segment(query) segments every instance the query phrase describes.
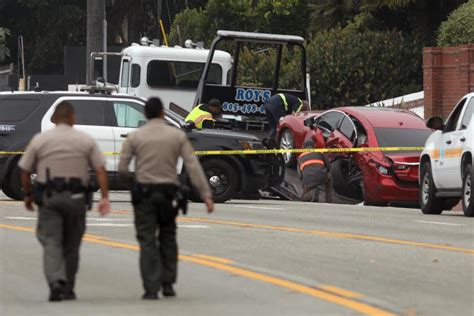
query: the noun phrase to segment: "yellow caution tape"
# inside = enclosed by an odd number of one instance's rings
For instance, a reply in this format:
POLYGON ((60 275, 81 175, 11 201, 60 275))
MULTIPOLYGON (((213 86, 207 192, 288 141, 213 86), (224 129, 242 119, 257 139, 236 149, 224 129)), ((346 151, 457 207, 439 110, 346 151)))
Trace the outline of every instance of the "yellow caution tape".
POLYGON ((309 152, 316 153, 314 152, 325 153, 341 153, 364 152, 387 152, 410 151, 422 151, 425 147, 364 147, 362 148, 326 148, 304 149, 275 149, 253 150, 221 150, 199 151, 195 151, 193 155, 239 155, 272 154, 295 153, 305 153, 309 152))
MULTIPOLYGON (((247 155, 270 154, 297 153, 305 153, 309 152, 316 153, 342 153, 365 152, 392 152, 415 151, 422 151, 425 147, 363 147, 361 148, 330 148, 300 149, 269 149, 247 150, 218 150, 198 151, 194 151, 194 155, 200 156, 213 155, 247 155)), ((0 155, 20 155, 25 152, 14 152, 0 151, 0 155)), ((121 154, 118 152, 104 152, 103 154, 107 156, 116 156, 121 154)))

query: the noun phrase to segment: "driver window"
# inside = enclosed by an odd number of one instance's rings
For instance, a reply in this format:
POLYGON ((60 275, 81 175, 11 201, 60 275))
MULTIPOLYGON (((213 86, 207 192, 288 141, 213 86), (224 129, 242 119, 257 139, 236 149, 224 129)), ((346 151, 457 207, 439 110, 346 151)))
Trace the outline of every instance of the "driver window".
POLYGON ((349 117, 345 116, 344 117, 341 124, 339 128, 339 131, 348 139, 352 142, 353 142, 356 136, 356 132, 354 126, 349 117))
POLYGON ((460 117, 463 107, 466 101, 466 99, 464 99, 460 101, 460 102, 449 118, 446 124, 446 126, 444 130, 444 133, 452 132, 456 130, 460 117))
POLYGON ((460 130, 462 130, 467 129, 467 128, 469 125, 472 118, 474 107, 474 98, 471 98, 471 99, 466 108, 461 124, 460 130))
POLYGON ((143 107, 138 104, 128 102, 114 101, 113 104, 114 111, 117 122, 117 126, 122 127, 137 128, 146 123, 146 119, 143 113, 143 107))
POLYGON ((338 125, 343 116, 343 114, 338 112, 328 112, 328 113, 321 115, 316 121, 315 125, 322 128, 332 132, 338 125))

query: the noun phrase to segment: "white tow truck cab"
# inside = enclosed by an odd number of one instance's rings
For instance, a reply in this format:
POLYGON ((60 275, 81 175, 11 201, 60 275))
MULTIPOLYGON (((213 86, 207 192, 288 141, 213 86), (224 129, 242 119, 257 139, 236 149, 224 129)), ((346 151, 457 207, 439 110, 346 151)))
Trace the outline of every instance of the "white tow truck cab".
MULTIPOLYGON (((147 99, 156 96, 160 97, 167 109, 173 102, 188 111, 192 110, 197 88, 210 51, 193 44, 187 40, 187 47, 174 46, 172 47, 151 45, 148 40, 142 40, 142 45, 134 44, 122 50, 121 65, 118 87, 118 93, 142 97, 147 99)), ((232 67, 231 55, 223 51, 216 51, 209 72, 209 81, 217 85, 225 85, 232 67)))

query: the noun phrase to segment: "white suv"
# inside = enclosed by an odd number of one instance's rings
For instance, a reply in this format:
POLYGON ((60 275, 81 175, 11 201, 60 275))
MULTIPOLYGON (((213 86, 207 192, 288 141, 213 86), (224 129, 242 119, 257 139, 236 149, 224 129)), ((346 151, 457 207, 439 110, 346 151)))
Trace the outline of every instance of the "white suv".
POLYGON ((440 214, 444 210, 449 210, 461 200, 465 216, 470 217, 474 216, 473 204, 471 198, 471 193, 473 173, 472 164, 472 150, 474 146, 474 93, 470 93, 462 98, 451 113, 445 124, 440 117, 430 118, 427 123, 428 127, 437 130, 427 139, 420 161, 420 201, 421 209, 424 214, 440 214))

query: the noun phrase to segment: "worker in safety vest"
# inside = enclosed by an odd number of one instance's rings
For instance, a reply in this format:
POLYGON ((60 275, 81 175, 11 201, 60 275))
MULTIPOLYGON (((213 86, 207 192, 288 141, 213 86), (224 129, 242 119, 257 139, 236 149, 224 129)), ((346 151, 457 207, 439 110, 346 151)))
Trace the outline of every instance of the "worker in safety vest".
POLYGON ((266 102, 264 106, 265 111, 271 132, 269 138, 274 139, 276 135, 276 129, 279 122, 281 118, 287 115, 298 112, 302 110, 309 110, 309 105, 307 101, 304 101, 297 97, 293 95, 285 93, 280 93, 270 97, 266 102))
POLYGON ((200 129, 205 128, 214 128, 215 116, 221 113, 222 109, 221 102, 217 99, 212 99, 206 104, 201 104, 195 107, 188 115, 185 119, 185 122, 193 122, 196 128, 200 129))
MULTIPOLYGON (((302 183, 303 191, 302 200, 308 202, 319 202, 319 186, 325 185, 325 191, 326 203, 331 203, 333 191, 332 184, 332 178, 330 172, 330 163, 324 153, 312 152, 301 153, 298 159, 298 171, 302 183)), ((314 148, 314 142, 311 140, 304 142, 304 148, 314 148)))

